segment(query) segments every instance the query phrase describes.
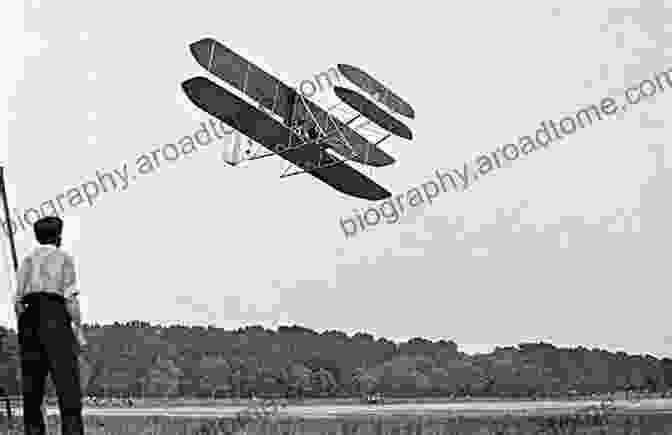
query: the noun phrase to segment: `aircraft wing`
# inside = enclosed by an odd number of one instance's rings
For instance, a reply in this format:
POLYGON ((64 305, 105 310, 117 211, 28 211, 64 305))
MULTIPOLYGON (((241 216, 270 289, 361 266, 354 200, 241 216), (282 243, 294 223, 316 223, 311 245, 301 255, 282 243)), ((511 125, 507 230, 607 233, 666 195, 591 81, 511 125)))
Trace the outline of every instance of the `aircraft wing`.
POLYGON ((290 99, 293 90, 289 87, 219 42, 211 38, 205 38, 190 44, 190 51, 198 63, 204 68, 240 91, 248 95, 267 109, 286 120, 290 118, 293 103, 290 99))
POLYGON ((290 130, 268 115, 206 78, 196 77, 182 83, 183 91, 195 105, 271 151, 337 190, 348 195, 370 200, 382 200, 390 197, 391 193, 364 175, 333 156, 317 145, 306 145, 287 150, 287 146, 290 142, 290 130))
POLYGON ((265 108, 283 119, 286 125, 291 125, 296 120, 304 121, 311 117, 310 111, 327 135, 338 135, 342 141, 329 141, 331 147, 342 156, 353 161, 375 167, 389 166, 395 162, 394 158, 340 121, 334 118, 330 121, 328 112, 309 100, 301 97, 296 91, 214 39, 205 38, 190 44, 190 51, 198 63, 204 68, 233 87, 246 94, 265 108), (304 100, 309 110, 304 106, 304 100))

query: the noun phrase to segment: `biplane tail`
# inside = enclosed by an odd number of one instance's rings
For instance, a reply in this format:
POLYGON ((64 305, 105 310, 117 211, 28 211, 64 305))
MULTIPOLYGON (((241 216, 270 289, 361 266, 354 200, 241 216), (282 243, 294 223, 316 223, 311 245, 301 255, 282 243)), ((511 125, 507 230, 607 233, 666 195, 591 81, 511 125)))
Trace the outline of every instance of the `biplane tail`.
POLYGON ((375 100, 379 102, 395 113, 402 115, 411 119, 415 119, 415 112, 409 103, 394 93, 386 86, 361 69, 347 64, 338 64, 337 67, 340 73, 361 90, 368 94, 375 100))
POLYGON ((353 66, 343 64, 339 64, 338 69, 350 82, 370 96, 372 100, 351 89, 340 86, 335 86, 334 91, 338 98, 357 113, 356 119, 363 116, 369 120, 365 124, 353 128, 358 131, 363 131, 363 127, 375 124, 387 133, 377 144, 388 139, 392 134, 411 141, 414 135, 408 127, 379 106, 383 106, 393 112, 414 119, 415 113, 412 107, 400 97, 392 92, 389 88, 378 81, 362 70, 353 66))
POLYGON ((334 87, 335 94, 346 104, 356 111, 370 120, 385 130, 400 137, 411 140, 413 136, 410 128, 378 107, 377 105, 360 94, 352 90, 338 86, 334 87))

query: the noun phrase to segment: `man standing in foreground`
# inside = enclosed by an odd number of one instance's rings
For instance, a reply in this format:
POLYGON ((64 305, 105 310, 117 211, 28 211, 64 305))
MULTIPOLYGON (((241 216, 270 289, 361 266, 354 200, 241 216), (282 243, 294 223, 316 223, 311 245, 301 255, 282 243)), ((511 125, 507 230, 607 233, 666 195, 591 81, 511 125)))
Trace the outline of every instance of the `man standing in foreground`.
POLYGON ((80 323, 81 314, 73 294, 77 294, 75 269, 73 257, 60 248, 63 220, 54 216, 48 216, 37 221, 34 225, 35 236, 40 245, 21 264, 17 277, 17 292, 14 300, 18 324, 22 379, 24 424, 26 435, 45 435, 46 431, 42 409, 47 375, 50 371, 57 391, 62 430, 63 435, 83 435, 82 406, 80 379, 78 360, 79 346, 70 322, 80 323))

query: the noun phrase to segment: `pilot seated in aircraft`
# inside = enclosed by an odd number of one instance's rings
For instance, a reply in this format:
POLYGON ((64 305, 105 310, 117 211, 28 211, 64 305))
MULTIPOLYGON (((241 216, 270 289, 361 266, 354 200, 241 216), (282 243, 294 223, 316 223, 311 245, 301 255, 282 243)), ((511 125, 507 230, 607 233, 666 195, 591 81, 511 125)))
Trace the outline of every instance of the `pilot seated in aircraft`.
POLYGON ((315 140, 319 138, 319 132, 316 125, 315 125, 314 121, 308 119, 304 121, 301 127, 302 129, 303 137, 307 140, 315 140))
POLYGON ((308 136, 310 140, 315 140, 319 138, 319 133, 316 126, 314 125, 312 125, 307 131, 307 136, 308 136))
POLYGON ((292 126, 292 130, 298 135, 302 137, 306 136, 305 135, 305 132, 303 127, 303 123, 299 120, 295 120, 292 126))

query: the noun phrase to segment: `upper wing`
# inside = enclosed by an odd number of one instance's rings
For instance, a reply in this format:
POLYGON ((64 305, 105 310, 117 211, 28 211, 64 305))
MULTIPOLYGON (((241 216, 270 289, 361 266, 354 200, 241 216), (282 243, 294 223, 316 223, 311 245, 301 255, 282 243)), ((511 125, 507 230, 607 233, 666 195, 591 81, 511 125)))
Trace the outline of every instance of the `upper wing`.
POLYGON ((338 160, 318 146, 303 146, 287 150, 286 146, 290 141, 290 131, 276 120, 204 77, 195 77, 182 83, 183 91, 195 105, 268 149, 339 191, 348 195, 370 200, 382 200, 390 197, 391 193, 367 177, 346 164, 338 160))
POLYGON ((190 51, 200 65, 235 88, 249 96, 264 107, 282 118, 288 126, 296 120, 302 121, 315 118, 327 135, 338 136, 341 140, 330 140, 324 142, 341 155, 356 162, 376 167, 387 166, 394 163, 395 159, 337 119, 330 121, 328 113, 310 100, 300 97, 297 92, 219 42, 211 38, 205 38, 190 44, 190 51))
POLYGON ((348 80, 386 106, 392 111, 410 118, 414 118, 415 114, 414 109, 405 101, 402 98, 395 94, 387 87, 362 70, 353 66, 344 64, 340 64, 336 67, 348 80))
POLYGON ((190 44, 190 50, 195 59, 201 66, 240 91, 248 95, 267 109, 286 120, 290 118, 293 103, 291 97, 294 90, 219 42, 211 38, 205 38, 190 44))

